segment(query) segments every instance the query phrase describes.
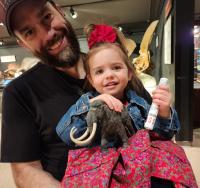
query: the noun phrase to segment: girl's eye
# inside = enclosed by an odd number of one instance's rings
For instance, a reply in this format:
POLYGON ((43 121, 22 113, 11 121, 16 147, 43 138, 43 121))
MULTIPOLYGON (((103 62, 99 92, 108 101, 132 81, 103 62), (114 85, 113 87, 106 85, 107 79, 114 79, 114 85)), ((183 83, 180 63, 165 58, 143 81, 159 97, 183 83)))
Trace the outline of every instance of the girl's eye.
POLYGON ((121 66, 114 66, 113 69, 116 70, 120 70, 121 68, 121 66))
POLYGON ((103 70, 97 70, 96 72, 95 70, 95 75, 98 75, 103 73, 103 70))

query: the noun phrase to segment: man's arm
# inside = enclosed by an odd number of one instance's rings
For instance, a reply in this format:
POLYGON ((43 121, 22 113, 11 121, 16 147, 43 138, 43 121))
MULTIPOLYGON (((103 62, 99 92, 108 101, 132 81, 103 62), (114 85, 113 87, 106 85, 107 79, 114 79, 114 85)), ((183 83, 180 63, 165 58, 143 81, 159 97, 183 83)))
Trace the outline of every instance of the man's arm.
POLYGON ((40 162, 41 161, 33 161, 35 162, 17 163, 11 163, 11 167, 14 179, 17 187, 20 188, 46 188, 44 187, 53 188, 59 188, 60 186, 60 182, 55 179, 54 178, 52 175, 45 171, 44 171, 40 162))

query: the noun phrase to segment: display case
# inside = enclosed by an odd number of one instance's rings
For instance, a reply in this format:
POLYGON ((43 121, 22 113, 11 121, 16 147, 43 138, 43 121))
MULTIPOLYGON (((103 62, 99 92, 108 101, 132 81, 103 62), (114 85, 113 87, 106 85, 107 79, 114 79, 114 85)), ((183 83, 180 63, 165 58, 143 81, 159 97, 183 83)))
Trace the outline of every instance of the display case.
POLYGON ((199 116, 200 106, 200 25, 194 27, 194 77, 193 94, 193 126, 194 130, 196 128, 200 128, 200 120, 199 116))
POLYGON ((200 25, 196 26, 198 25, 194 26, 194 81, 200 82, 200 25))

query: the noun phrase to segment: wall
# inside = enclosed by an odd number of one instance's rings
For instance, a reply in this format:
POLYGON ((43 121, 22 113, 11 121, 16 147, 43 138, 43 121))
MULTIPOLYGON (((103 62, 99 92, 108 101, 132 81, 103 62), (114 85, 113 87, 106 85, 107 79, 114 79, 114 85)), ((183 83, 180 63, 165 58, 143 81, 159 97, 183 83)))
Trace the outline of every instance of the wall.
MULTIPOLYGON (((16 57, 16 62, 12 62, 15 63, 21 63, 24 58, 27 57, 33 57, 32 53, 31 53, 25 49, 19 46, 13 46, 11 47, 7 47, 5 48, 1 47, 0 50, 0 56, 15 55, 16 57)), ((88 51, 87 42, 84 37, 79 39, 81 49, 83 52, 87 52, 88 51)), ((0 63, 0 70, 2 71, 6 69, 7 69, 7 65, 10 63, 0 63)))

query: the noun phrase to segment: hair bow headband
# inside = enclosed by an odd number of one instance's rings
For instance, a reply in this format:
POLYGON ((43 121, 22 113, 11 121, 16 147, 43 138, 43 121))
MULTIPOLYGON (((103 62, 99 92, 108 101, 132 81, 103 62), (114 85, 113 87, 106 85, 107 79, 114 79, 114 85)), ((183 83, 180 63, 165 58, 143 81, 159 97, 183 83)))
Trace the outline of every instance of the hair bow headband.
POLYGON ((95 26, 94 30, 91 33, 88 39, 88 45, 90 49, 94 44, 95 44, 99 42, 108 42, 112 43, 116 41, 117 36, 116 32, 111 26, 105 25, 95 25, 95 26))

